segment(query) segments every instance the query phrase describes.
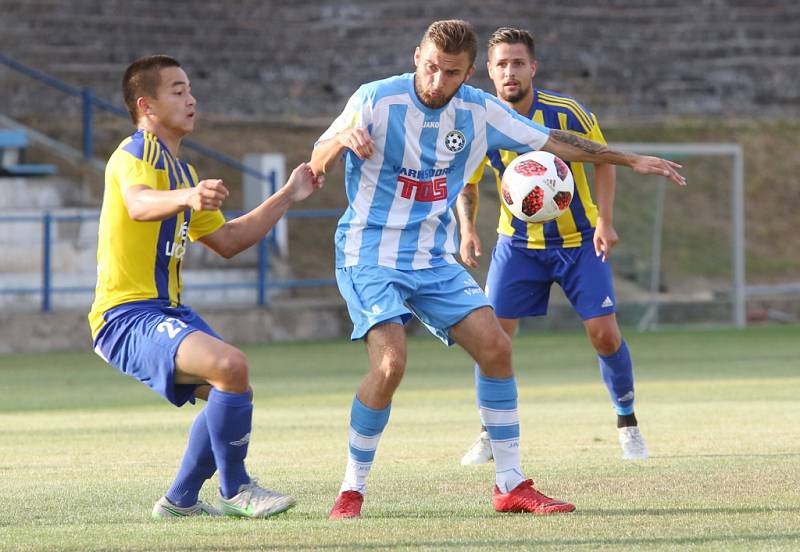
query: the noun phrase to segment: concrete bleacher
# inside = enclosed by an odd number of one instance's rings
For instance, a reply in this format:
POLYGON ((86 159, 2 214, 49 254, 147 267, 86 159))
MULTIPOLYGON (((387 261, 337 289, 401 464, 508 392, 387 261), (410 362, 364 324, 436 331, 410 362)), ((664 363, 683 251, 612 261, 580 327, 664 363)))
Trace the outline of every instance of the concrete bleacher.
MULTIPOLYGON (((187 0, 158 3, 142 0, 125 2, 37 0, 0 0, 0 51, 79 86, 90 86, 99 94, 120 103, 119 80, 126 63, 145 53, 170 53, 187 65, 204 112, 233 117, 302 119, 335 115, 360 83, 413 69, 411 56, 424 27, 434 19, 462 17, 473 22, 482 42, 495 27, 505 24, 526 26, 538 35, 539 85, 575 95, 606 118, 658 118, 664 115, 750 116, 800 114, 800 89, 793 80, 800 71, 800 3, 788 0, 765 3, 752 0, 697 2, 693 0, 637 0, 599 5, 591 2, 533 3, 488 0, 459 7, 447 1, 345 1, 333 3, 187 0)), ((15 110, 24 111, 38 100, 14 85, 14 77, 0 79, 0 92, 15 110)), ((481 44, 474 83, 488 89, 481 44)))

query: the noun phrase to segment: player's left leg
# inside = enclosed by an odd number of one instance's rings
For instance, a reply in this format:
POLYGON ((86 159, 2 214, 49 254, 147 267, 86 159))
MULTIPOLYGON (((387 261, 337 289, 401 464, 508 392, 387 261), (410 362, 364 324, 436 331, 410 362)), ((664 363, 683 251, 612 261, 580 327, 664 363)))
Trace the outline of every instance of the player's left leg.
POLYGON ((597 353, 601 376, 607 388, 617 415, 618 438, 623 451, 623 458, 632 460, 649 458, 649 452, 639 429, 634 410, 634 385, 633 366, 630 353, 620 331, 615 313, 583 321, 587 334, 597 353))
POLYGON ((500 325, 491 308, 483 307, 474 310, 450 329, 450 336, 469 353, 481 368, 477 385, 477 393, 481 417, 487 428, 495 461, 496 483, 493 494, 493 505, 498 512, 525 512, 543 514, 574 511, 574 505, 547 497, 533 487, 533 481, 525 479, 520 465, 519 442, 520 431, 517 404, 517 388, 511 364, 511 340, 500 325))
POLYGON ((634 385, 633 368, 630 353, 622 337, 615 313, 616 305, 610 263, 596 256, 592 243, 588 243, 579 248, 563 250, 564 257, 568 262, 559 281, 567 297, 583 321, 588 336, 597 353, 601 376, 607 388, 617 415, 618 436, 623 449, 623 458, 628 459, 644 459, 648 457, 648 452, 640 433, 634 411, 634 385))
POLYGON ((247 360, 242 352, 214 336, 201 332, 194 332, 186 337, 179 347, 175 358, 176 366, 176 383, 182 383, 197 378, 212 384, 205 412, 206 426, 220 480, 218 500, 225 514, 238 517, 267 517, 284 511, 294 506, 295 502, 293 498, 262 487, 247 472, 245 464, 251 433, 253 408, 247 360))
MULTIPOLYGON (((512 338, 516 334, 519 319, 528 316, 546 315, 550 289, 553 279, 550 273, 550 264, 546 251, 538 250, 530 250, 513 246, 510 239, 501 235, 493 251, 486 282, 486 294, 505 333, 512 338)), ((484 464, 494 459, 485 422, 481 419, 481 431, 479 435, 461 459, 461 465, 471 465, 484 464)), ((480 367, 476 363, 474 367, 476 390, 480 380, 480 367)))

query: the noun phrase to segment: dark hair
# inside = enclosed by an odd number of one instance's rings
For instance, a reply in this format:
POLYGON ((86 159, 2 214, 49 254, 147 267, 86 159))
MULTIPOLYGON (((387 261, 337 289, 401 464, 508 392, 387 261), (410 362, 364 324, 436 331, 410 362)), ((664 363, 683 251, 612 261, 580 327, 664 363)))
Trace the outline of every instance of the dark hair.
POLYGON ((472 27, 468 22, 461 20, 444 20, 433 22, 426 31, 419 46, 423 46, 427 42, 432 42, 440 51, 450 54, 459 54, 463 52, 467 52, 470 60, 470 65, 474 64, 477 53, 477 37, 472 27))
POLYGON ((124 101, 133 122, 137 125, 139 116, 136 103, 138 98, 144 96, 155 97, 160 83, 159 70, 168 67, 180 67, 180 63, 173 58, 165 55, 152 55, 138 59, 129 65, 124 74, 122 81, 122 88, 124 101))
POLYGON ((534 39, 530 32, 526 30, 509 27, 500 27, 492 33, 487 44, 490 55, 492 49, 497 45, 502 43, 507 44, 524 44, 528 51, 531 59, 535 59, 535 52, 534 39))

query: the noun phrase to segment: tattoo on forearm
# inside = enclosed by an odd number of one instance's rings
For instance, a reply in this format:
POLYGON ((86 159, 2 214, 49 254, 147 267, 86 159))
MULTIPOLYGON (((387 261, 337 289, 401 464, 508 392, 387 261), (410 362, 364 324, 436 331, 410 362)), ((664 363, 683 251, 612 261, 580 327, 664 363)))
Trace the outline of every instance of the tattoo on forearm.
POLYGON ((457 205, 460 215, 470 221, 474 222, 477 211, 477 193, 476 186, 466 185, 459 196, 457 205))
POLYGON ((553 129, 550 133, 550 136, 557 141, 577 148, 590 154, 597 155, 607 154, 608 155, 624 155, 619 151, 611 149, 606 145, 582 138, 572 133, 566 131, 553 129))

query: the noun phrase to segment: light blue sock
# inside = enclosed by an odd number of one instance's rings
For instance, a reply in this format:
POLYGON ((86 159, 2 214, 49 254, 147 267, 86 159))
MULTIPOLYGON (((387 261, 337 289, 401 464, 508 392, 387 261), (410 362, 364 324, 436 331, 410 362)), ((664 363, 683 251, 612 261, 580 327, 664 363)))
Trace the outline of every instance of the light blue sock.
POLYGON ((478 387, 479 383, 479 379, 481 376, 480 367, 476 362, 474 365, 474 380, 476 391, 476 404, 478 407, 479 417, 481 424, 482 428, 487 427, 483 419, 483 416, 478 399, 477 392, 478 387))
POLYGON ((606 356, 598 355, 601 376, 607 388, 614 407, 618 415, 628 415, 634 413, 634 384, 632 363, 629 351, 624 339, 618 350, 613 354, 606 356))
POLYGON ((364 494, 366 487, 366 479, 369 474, 380 438, 389 418, 391 408, 391 404, 380 410, 370 408, 363 404, 356 394, 352 403, 349 436, 348 461, 345 476, 339 492, 350 491, 356 491, 364 494))
POLYGON ((212 476, 216 470, 216 466, 206 421, 205 408, 196 417, 190 430, 188 443, 178 472, 172 485, 165 495, 173 504, 182 507, 189 507, 197 503, 199 492, 204 482, 212 476))
POLYGON ((230 393, 213 388, 209 394, 206 410, 206 417, 212 448, 219 473, 221 494, 228 499, 238 493, 239 487, 250 482, 250 478, 245 469, 244 460, 247 454, 252 422, 252 411, 251 392, 239 393, 230 393))
POLYGON ((517 405, 517 389, 514 377, 503 379, 492 378, 479 374, 477 392, 481 418, 489 433, 493 455, 495 460, 496 478, 496 484, 502 493, 506 493, 513 489, 525 480, 520 466, 519 449, 520 426, 517 405))

